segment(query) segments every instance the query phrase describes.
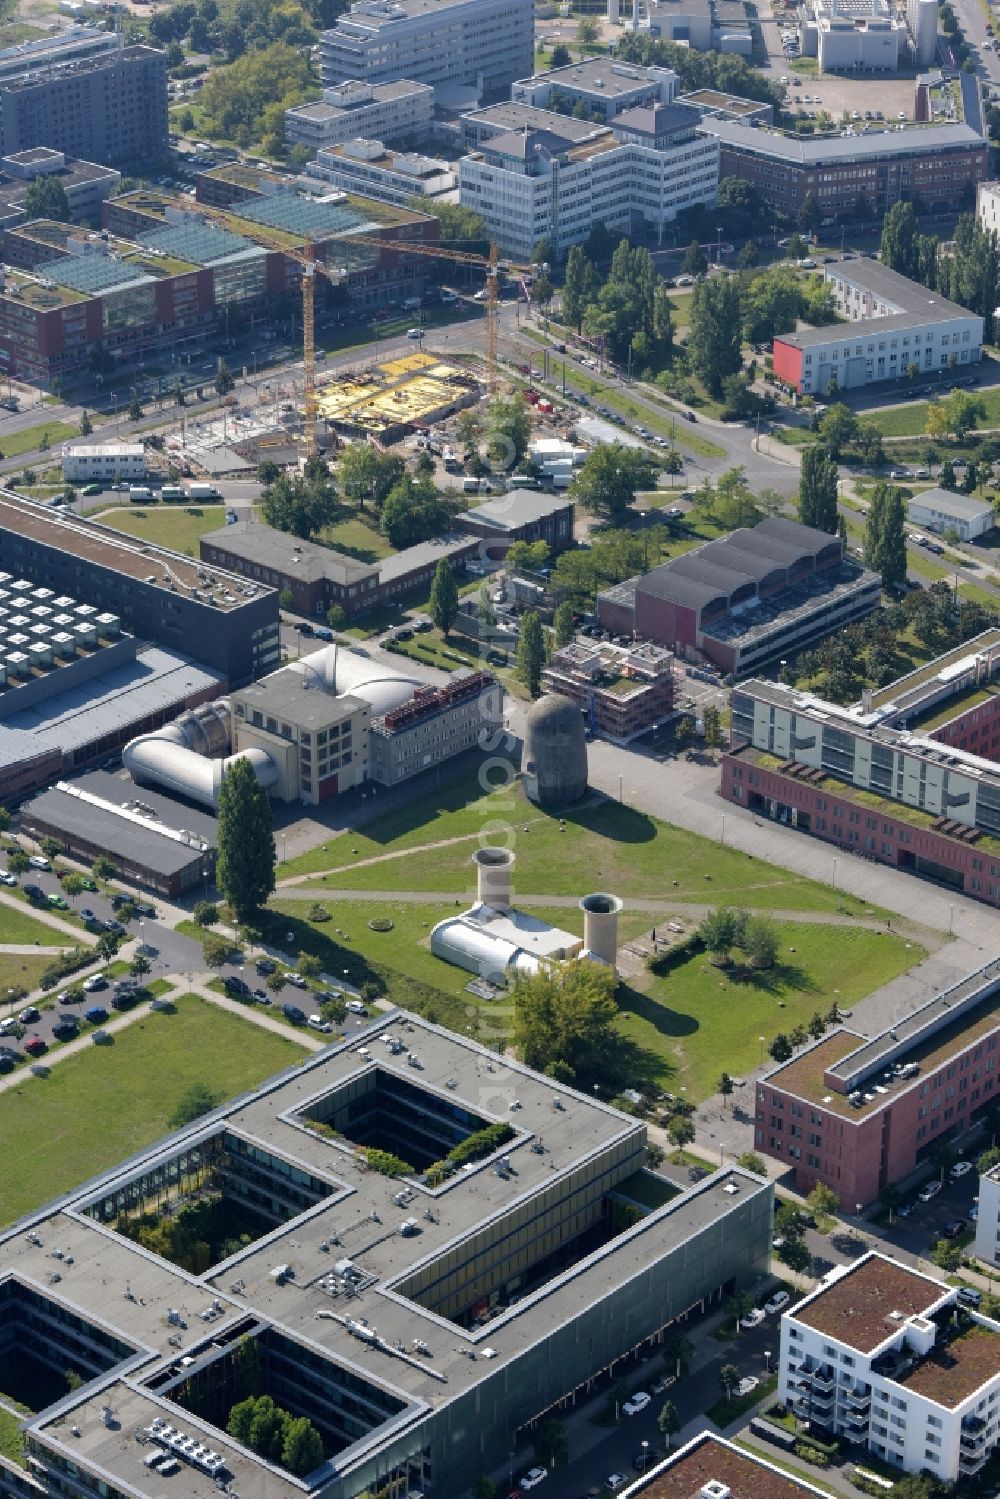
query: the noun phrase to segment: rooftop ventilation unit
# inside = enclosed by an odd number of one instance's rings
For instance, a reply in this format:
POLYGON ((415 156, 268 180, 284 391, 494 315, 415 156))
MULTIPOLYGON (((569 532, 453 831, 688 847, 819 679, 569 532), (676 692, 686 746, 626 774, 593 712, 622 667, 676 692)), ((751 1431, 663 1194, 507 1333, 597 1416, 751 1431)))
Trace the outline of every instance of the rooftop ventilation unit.
POLYGON ((718 1480, 711 1479, 704 1484, 699 1492, 703 1499, 731 1499, 731 1491, 728 1486, 718 1480))

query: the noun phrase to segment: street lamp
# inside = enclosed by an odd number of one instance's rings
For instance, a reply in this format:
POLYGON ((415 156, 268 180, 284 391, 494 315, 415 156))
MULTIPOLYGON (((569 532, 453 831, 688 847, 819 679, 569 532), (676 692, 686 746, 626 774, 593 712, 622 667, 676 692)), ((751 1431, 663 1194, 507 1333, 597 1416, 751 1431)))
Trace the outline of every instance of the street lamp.
POLYGON ((648 1453, 649 1443, 648 1439, 643 1439, 641 1443, 642 1453, 642 1467, 644 1472, 647 1465, 648 1459, 648 1453))
POLYGON ((758 1038, 760 1045, 760 1066, 763 1067, 764 1057, 765 1036, 760 1034, 758 1038))

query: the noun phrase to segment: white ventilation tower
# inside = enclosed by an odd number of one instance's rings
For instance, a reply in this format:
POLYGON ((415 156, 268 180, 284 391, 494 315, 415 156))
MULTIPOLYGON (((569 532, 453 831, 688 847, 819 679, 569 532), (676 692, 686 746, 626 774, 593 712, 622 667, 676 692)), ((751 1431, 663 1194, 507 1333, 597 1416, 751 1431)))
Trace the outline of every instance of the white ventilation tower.
POLYGON ((584 914, 584 940, 582 956, 601 962, 614 969, 616 965, 617 949, 617 926, 618 914, 623 906, 622 900, 614 895, 598 892, 583 897, 579 904, 584 914))
POLYGON ((510 879, 515 860, 514 851, 494 846, 482 848, 475 853, 473 860, 477 868, 477 897, 478 903, 500 911, 510 910, 510 879))

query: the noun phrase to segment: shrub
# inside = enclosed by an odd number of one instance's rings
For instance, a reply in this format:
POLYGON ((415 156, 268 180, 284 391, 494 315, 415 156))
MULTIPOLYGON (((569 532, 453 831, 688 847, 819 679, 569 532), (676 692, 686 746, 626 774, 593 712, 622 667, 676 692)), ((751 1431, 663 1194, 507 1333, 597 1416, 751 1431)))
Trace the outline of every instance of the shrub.
POLYGON ((412 1165, 390 1152, 368 1147, 363 1153, 370 1169, 389 1177, 398 1177, 414 1174, 414 1169, 412 1165))
POLYGON ((55 988, 62 978, 80 968, 88 965, 93 961, 94 953, 90 948, 81 947, 74 948, 52 959, 41 974, 40 986, 45 992, 55 988))
POLYGON ((384 986, 381 982, 374 980, 369 980, 362 984, 359 991, 361 999, 367 1002, 371 1002, 379 998, 385 991, 384 986))
POLYGON ((383 933, 393 930, 393 923, 388 917, 377 917, 369 920, 368 925, 373 932, 383 933))
POLYGON ((444 1164, 454 1169, 493 1153, 513 1138, 516 1132, 508 1123, 495 1123, 475 1132, 457 1145, 446 1156, 444 1164))
POLYGON ((801 1460, 822 1468, 830 1466, 830 1457, 817 1446, 808 1442, 797 1442, 794 1447, 794 1454, 801 1460))
POLYGON ((307 919, 311 922, 324 922, 330 920, 330 913, 321 903, 315 902, 308 908, 307 915, 307 919))
POLYGON ((207 900, 199 900, 194 906, 192 914, 194 922, 201 927, 210 927, 219 921, 219 908, 217 904, 207 900))

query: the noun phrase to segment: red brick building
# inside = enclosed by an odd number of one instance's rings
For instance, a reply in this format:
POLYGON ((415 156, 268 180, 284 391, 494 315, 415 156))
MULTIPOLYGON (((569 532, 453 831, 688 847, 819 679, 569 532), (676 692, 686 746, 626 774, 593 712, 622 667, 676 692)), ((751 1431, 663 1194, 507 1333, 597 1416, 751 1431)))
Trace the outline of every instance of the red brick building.
POLYGON ((835 1191, 844 1210, 852 1211, 873 1201, 886 1184, 902 1182, 925 1159, 936 1139, 962 1137, 995 1099, 1000 1065, 1000 963, 992 962, 870 1040, 844 1028, 824 1037, 766 1075, 756 1086, 755 1147, 793 1170, 797 1191, 808 1192, 820 1181, 835 1191))
POLYGON ((919 199, 930 212, 974 205, 978 184, 988 178, 988 142, 968 123, 898 131, 890 128, 847 136, 817 137, 785 135, 717 117, 703 119, 700 128, 720 138, 720 177, 735 176, 751 182, 770 206, 793 220, 808 195, 814 195, 826 220, 853 209, 863 197, 879 219, 897 201, 919 199))

